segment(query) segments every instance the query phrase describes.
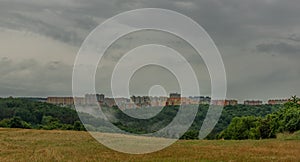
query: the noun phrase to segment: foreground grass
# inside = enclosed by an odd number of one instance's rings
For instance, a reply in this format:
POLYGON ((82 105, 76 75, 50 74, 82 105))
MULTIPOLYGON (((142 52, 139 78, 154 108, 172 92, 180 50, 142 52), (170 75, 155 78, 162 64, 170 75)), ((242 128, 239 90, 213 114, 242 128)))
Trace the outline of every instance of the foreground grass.
POLYGON ((149 154, 139 155, 130 155, 116 152, 109 149, 95 141, 87 132, 65 131, 23 130, 25 129, 6 129, 0 128, 0 162, 7 161, 268 161, 300 161, 300 140, 259 140, 255 141, 251 140, 239 141, 223 141, 219 140, 207 141, 179 141, 173 145, 161 151, 149 154))

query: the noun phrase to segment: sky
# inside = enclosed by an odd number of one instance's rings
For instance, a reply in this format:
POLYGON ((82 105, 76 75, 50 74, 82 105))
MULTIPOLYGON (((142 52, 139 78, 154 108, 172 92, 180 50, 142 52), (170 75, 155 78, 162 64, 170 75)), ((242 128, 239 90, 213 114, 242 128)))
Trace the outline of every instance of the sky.
MULTIPOLYGON (((285 98, 295 95, 300 95, 300 4, 300 0, 189 0, 185 1, 171 0, 56 0, 49 1, 44 0, 0 0, 0 96, 72 96, 72 74, 74 61, 82 43, 92 30, 109 18, 125 11, 142 8, 162 8, 176 11, 191 18, 203 27, 214 41, 220 52, 224 62, 227 78, 227 98, 237 99, 241 101, 247 99, 261 99, 266 101, 271 98, 285 98)), ((210 95, 210 82, 206 67, 201 58, 197 58, 188 43, 169 34, 155 31, 146 31, 129 34, 109 48, 104 58, 99 64, 96 80, 97 92, 109 94, 109 80, 111 71, 122 55, 133 47, 148 43, 154 43, 166 44, 178 49, 183 53, 197 73, 201 91, 203 95, 210 95)), ((169 92, 178 90, 178 82, 169 82, 175 78, 169 72, 161 68, 148 66, 136 72, 130 87, 132 94, 142 94, 156 84, 160 84, 169 92)), ((145 51, 150 55, 152 51, 145 51)))

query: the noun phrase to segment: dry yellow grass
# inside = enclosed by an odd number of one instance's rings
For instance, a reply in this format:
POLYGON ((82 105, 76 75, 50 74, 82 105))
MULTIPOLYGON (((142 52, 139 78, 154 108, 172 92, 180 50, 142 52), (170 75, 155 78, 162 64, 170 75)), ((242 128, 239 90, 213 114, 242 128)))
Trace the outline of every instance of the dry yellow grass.
POLYGON ((241 141, 208 141, 204 140, 200 141, 178 141, 173 145, 161 151, 149 154, 139 155, 130 155, 113 151, 100 144, 91 137, 87 132, 65 131, 23 130, 25 129, 0 129, 0 162, 11 161, 267 161, 300 161, 300 140, 263 140, 255 141, 251 140, 241 141))

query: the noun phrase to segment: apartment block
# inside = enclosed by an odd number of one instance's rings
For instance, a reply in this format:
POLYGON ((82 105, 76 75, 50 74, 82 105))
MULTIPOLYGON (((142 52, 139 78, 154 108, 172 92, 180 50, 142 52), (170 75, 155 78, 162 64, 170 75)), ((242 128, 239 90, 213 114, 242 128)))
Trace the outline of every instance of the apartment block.
POLYGON ((246 100, 245 102, 244 100, 244 105, 249 105, 256 106, 264 104, 263 103, 263 101, 257 100, 246 100))
POLYGON ((286 103, 290 100, 288 99, 270 99, 272 100, 268 100, 268 104, 273 105, 281 105, 286 103))

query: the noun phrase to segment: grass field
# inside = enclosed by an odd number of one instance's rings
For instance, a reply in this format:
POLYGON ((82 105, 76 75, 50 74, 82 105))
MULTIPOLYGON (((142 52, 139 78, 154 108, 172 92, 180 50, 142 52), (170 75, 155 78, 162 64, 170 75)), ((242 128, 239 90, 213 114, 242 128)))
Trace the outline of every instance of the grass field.
POLYGON ((116 152, 111 150, 100 144, 90 136, 87 132, 65 131, 26 130, 22 129, 8 129, 0 128, 0 162, 11 161, 267 161, 300 161, 300 140, 281 140, 283 139, 264 140, 226 141, 218 140, 206 141, 208 140, 188 141, 178 141, 173 145, 161 151, 149 154, 139 155, 130 155, 116 152))

